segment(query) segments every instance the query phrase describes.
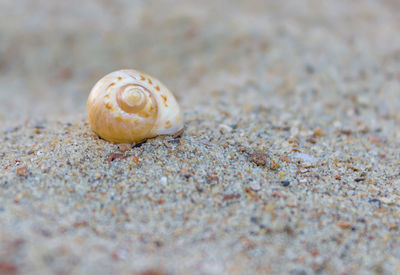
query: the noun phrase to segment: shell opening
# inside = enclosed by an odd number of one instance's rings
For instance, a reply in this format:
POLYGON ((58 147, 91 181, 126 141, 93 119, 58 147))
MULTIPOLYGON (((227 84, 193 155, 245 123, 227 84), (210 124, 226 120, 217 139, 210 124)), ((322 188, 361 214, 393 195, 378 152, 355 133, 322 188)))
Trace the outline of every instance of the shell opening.
POLYGON ((117 102, 120 108, 126 112, 131 113, 136 113, 143 109, 145 106, 147 102, 146 96, 144 92, 142 87, 138 85, 126 85, 119 90, 117 94, 117 102))

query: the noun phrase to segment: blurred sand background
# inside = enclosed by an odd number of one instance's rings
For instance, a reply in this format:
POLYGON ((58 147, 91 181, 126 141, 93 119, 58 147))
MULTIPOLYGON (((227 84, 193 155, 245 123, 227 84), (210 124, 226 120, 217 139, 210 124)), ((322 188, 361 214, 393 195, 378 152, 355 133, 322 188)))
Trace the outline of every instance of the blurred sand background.
POLYGON ((373 1, 103 1, 14 1, 0 0, 0 274, 358 274, 400 274, 400 113, 400 2, 395 0, 373 1), (176 96, 184 112, 187 132, 180 138, 159 137, 123 153, 126 158, 110 161, 110 153, 121 153, 118 146, 99 139, 90 131, 85 112, 87 96, 94 83, 108 72, 124 68, 134 68, 158 77, 176 96), (265 163, 254 158, 255 150, 266 156, 265 163))

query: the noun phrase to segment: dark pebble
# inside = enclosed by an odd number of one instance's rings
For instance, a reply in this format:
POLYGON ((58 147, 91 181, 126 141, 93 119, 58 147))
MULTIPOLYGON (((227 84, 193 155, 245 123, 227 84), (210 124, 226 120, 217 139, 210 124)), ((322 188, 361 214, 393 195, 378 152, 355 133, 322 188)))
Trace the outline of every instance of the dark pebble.
POLYGON ((371 203, 377 203, 380 208, 381 206, 381 201, 379 199, 373 198, 374 199, 369 199, 368 202, 371 203))
POLYGON ((253 215, 250 219, 251 222, 254 223, 259 223, 259 218, 254 216, 253 215))
POLYGON ((290 185, 290 181, 281 181, 282 186, 286 187, 290 185))
POLYGON ((365 180, 365 178, 357 178, 353 180, 356 182, 360 182, 365 180))
POLYGON ((363 223, 366 223, 366 219, 364 218, 359 218, 358 217, 357 222, 363 223))
POLYGON ((146 144, 146 141, 144 141, 133 145, 132 148, 137 148, 141 147, 145 142, 146 144))

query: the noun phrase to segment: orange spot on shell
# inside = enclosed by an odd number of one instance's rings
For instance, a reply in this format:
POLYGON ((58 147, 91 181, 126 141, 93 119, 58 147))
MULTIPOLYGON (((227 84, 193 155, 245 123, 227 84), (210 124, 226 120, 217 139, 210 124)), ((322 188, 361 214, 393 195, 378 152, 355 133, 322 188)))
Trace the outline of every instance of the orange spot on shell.
POLYGON ((113 108, 112 104, 108 102, 107 102, 105 106, 106 106, 107 109, 112 110, 113 108))
POLYGON ((141 80, 144 81, 145 79, 145 77, 141 75, 140 76, 141 80))
MULTIPOLYGON (((120 116, 116 116, 115 119, 115 121, 120 122, 128 123, 132 123, 132 122, 133 121, 128 118, 120 116)), ((134 121, 133 123, 136 124, 134 121)))
POLYGON ((108 89, 113 86, 115 85, 114 81, 113 83, 109 84, 106 89, 108 89))
POLYGON ((170 121, 168 121, 170 120, 166 121, 166 127, 167 129, 171 127, 172 126, 170 121))
POLYGON ((144 117, 147 118, 151 115, 149 113, 145 112, 141 115, 144 117))
POLYGON ((167 102, 167 98, 163 95, 160 96, 163 98, 165 107, 168 107, 168 104, 165 102, 167 102))
POLYGON ((122 80, 122 77, 118 76, 118 78, 117 78, 119 81, 122 80))
POLYGON ((154 88, 158 91, 160 91, 160 87, 158 86, 157 86, 154 88))
POLYGON ((150 84, 152 84, 152 82, 150 78, 148 80, 149 85, 150 84))

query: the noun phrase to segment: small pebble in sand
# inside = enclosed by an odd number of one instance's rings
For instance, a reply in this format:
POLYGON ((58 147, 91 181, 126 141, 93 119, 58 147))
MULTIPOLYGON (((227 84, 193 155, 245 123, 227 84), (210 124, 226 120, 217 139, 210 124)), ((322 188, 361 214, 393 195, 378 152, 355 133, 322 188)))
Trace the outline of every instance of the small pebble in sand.
POLYGON ((315 135, 313 136, 323 136, 324 134, 324 133, 322 129, 315 129, 313 134, 315 135))
POLYGON ((105 160, 105 162, 111 162, 117 159, 123 159, 127 158, 127 156, 123 154, 119 153, 111 153, 105 160))
POLYGON ((239 146, 237 150, 237 151, 241 153, 245 153, 247 150, 248 149, 244 146, 239 146))
POLYGON ((168 181, 167 177, 161 177, 160 182, 161 184, 165 186, 166 184, 167 186, 168 181))
POLYGON ((309 137, 305 140, 310 143, 315 144, 317 143, 317 140, 313 137, 309 137))
POLYGON ((250 185, 249 183, 251 189, 254 191, 259 191, 261 189, 261 185, 260 183, 256 181, 252 181, 251 183, 250 181, 250 185))
POLYGON ((138 164, 139 162, 139 161, 138 157, 134 156, 132 158, 135 163, 138 164))
POLYGON ((231 200, 240 198, 240 194, 228 194, 223 196, 223 201, 231 200))
POLYGON ((348 129, 342 129, 341 131, 340 129, 340 134, 345 135, 351 135, 353 133, 352 130, 348 129))
POLYGON ((368 202, 374 204, 375 204, 379 207, 381 207, 381 201, 379 199, 375 198, 371 199, 369 199, 368 202))
POLYGON ((285 187, 289 186, 290 185, 290 181, 284 180, 285 181, 281 181, 281 185, 285 187))
POLYGON ((256 149, 250 156, 252 162, 259 166, 265 166, 267 162, 267 159, 266 154, 261 151, 257 151, 256 149))
POLYGON ((220 124, 219 127, 222 134, 224 133, 228 133, 232 132, 233 129, 231 127, 224 124, 220 124))
POLYGON ((28 174, 28 167, 25 165, 26 166, 18 167, 16 170, 17 175, 21 177, 26 177, 28 174))
POLYGON ((347 229, 351 228, 351 224, 347 221, 339 221, 336 225, 342 229, 347 229))
POLYGON ((127 143, 121 143, 123 144, 118 144, 118 147, 119 151, 123 153, 131 149, 131 145, 127 143))

